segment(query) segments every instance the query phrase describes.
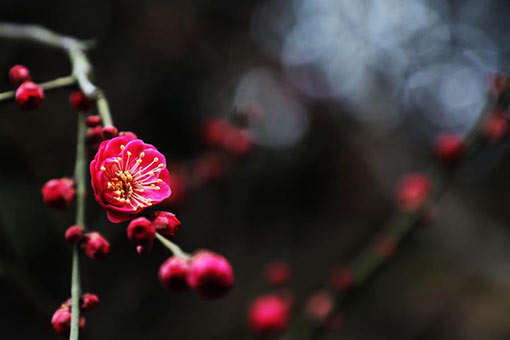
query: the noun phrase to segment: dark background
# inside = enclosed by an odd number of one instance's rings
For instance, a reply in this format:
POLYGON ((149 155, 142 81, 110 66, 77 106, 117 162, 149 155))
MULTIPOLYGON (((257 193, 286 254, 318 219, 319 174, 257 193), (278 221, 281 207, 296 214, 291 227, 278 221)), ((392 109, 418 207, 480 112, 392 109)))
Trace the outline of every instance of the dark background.
MULTIPOLYGON (((98 46, 90 52, 97 84, 106 91, 115 123, 121 130, 132 130, 167 156, 171 175, 174 165, 191 163, 207 149, 201 139, 200 124, 208 117, 226 117, 240 101, 236 94, 241 81, 251 70, 260 76, 259 93, 267 119, 284 112, 283 124, 273 124, 269 136, 256 129, 257 147, 247 156, 234 160, 225 178, 190 189, 185 200, 171 208, 184 223, 175 241, 186 250, 209 248, 227 256, 236 271, 236 287, 227 298, 205 303, 192 294, 174 295, 161 288, 157 279, 158 266, 169 254, 157 244, 151 256, 140 258, 125 237, 125 225, 112 225, 93 199, 88 199, 88 228, 100 230, 111 242, 111 256, 103 262, 82 258, 82 289, 99 294, 101 306, 88 316, 83 339, 235 339, 251 337, 245 326, 245 307, 256 295, 267 291, 260 276, 265 263, 275 259, 287 261, 293 270, 291 286, 299 303, 314 290, 325 284, 331 266, 349 261, 377 233, 393 210, 393 188, 399 177, 408 171, 427 171, 434 163, 429 152, 433 134, 453 126, 449 121, 431 119, 426 112, 441 112, 432 99, 427 106, 403 104, 402 97, 390 94, 397 78, 371 67, 372 81, 357 86, 363 90, 376 83, 369 97, 346 96, 324 88, 324 77, 313 63, 289 67, 267 47, 282 48, 275 22, 292 26, 292 1, 4 1, 0 2, 1 21, 40 24, 58 32, 80 38, 97 38, 98 46), (280 143, 273 141, 289 133, 297 136, 280 143), (371 111, 370 120, 357 112, 371 111), (302 89, 312 88, 315 96, 302 89)), ((408 237, 392 259, 345 306, 346 323, 341 333, 324 334, 324 338, 377 339, 503 339, 509 338, 510 236, 508 232, 509 145, 507 141, 479 152, 464 165, 438 206, 437 218, 408 237)), ((64 229, 73 222, 73 212, 56 213, 43 206, 39 189, 49 179, 73 174, 77 115, 68 107, 68 90, 51 93, 38 111, 21 112, 14 103, 2 103, 0 114, 0 326, 2 339, 57 339, 50 325, 51 313, 69 296, 71 253, 63 238, 64 229)), ((489 37, 491 45, 478 44, 476 33, 450 36, 449 46, 482 52, 475 68, 478 81, 495 70, 506 70, 509 4, 505 1, 451 1, 424 1, 447 25, 473 28, 489 37)), ((10 90, 7 75, 12 64, 28 65, 35 81, 46 81, 70 73, 69 61, 62 52, 28 44, 0 41, 0 89, 10 90)), ((457 112, 454 128, 462 132, 469 130, 479 99, 457 112)), ((442 54, 426 60, 428 67, 455 59, 453 55, 442 54)), ((401 79, 425 65, 413 57, 401 79)), ((423 27, 410 39, 412 47, 428 34, 423 27)), ((467 83, 458 84, 459 98, 471 97, 467 83)), ((362 25, 353 20, 352 25, 361 32, 376 24, 368 19, 362 25)), ((374 3, 362 0, 367 12, 374 3)), ((346 85, 349 76, 339 80, 346 85)))

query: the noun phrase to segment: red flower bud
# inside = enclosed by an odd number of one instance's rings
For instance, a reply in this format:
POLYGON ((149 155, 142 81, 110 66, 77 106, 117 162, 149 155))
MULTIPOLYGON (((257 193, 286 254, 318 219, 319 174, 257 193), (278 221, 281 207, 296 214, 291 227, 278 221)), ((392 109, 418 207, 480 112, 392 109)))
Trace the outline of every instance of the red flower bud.
POLYGON ((428 176, 420 174, 406 174, 401 180, 397 186, 397 204, 399 209, 407 213, 414 212, 422 208, 426 201, 431 190, 431 183, 428 176))
POLYGON ((133 244, 138 245, 144 245, 152 243, 156 236, 156 231, 151 221, 144 217, 140 217, 131 221, 128 226, 127 231, 127 237, 133 244))
POLYGON ((482 129, 482 134, 488 141, 492 142, 496 142, 500 141, 504 138, 508 131, 508 119, 506 115, 502 112, 496 112, 491 115, 485 123, 482 129))
MULTIPOLYGON (((71 313, 70 309, 66 306, 62 306, 53 314, 52 319, 52 325, 54 329, 59 335, 64 336, 69 336, 70 330, 71 317, 71 313)), ((79 317, 79 326, 80 330, 83 330, 85 326, 85 320, 83 317, 79 317)))
POLYGON ((276 261, 268 264, 264 271, 264 276, 266 280, 270 285, 277 286, 286 284, 289 280, 291 275, 291 271, 287 263, 280 261, 276 261))
POLYGON ((349 289, 353 283, 354 277, 351 269, 347 267, 342 266, 340 267, 335 267, 332 271, 330 277, 330 286, 334 289, 341 291, 345 291, 349 289))
POLYGON ((92 310, 96 308, 99 302, 98 296, 94 294, 88 293, 86 293, 81 296, 81 300, 82 302, 80 307, 81 311, 86 312, 92 311, 92 310))
POLYGON ((451 164, 457 162, 462 156, 464 152, 465 148, 465 143, 463 139, 454 133, 442 133, 436 138, 435 145, 435 152, 438 158, 443 162, 447 164, 451 164))
POLYGON ((81 91, 76 91, 71 93, 69 97, 69 101, 71 105, 72 108, 78 111, 87 111, 91 109, 94 103, 81 91))
POLYGON ((9 74, 10 81, 14 86, 18 86, 22 84, 23 82, 31 80, 31 76, 29 71, 25 66, 21 65, 15 65, 10 69, 9 74))
POLYGON ((119 131, 119 136, 122 137, 129 137, 134 139, 138 139, 137 135, 134 133, 130 131, 121 131, 120 133, 119 131))
POLYGON ((161 282, 165 287, 174 292, 181 292, 186 291, 189 287, 188 288, 187 278, 190 267, 190 263, 189 260, 184 258, 175 256, 171 256, 164 262, 160 266, 158 275, 161 282))
POLYGON ((156 232, 157 232, 166 238, 171 238, 175 236, 179 229, 181 223, 174 214, 166 211, 157 211, 152 214, 152 224, 154 225, 156 232))
POLYGON ((289 309, 287 304, 281 299, 275 295, 269 294, 259 297, 251 303, 248 312, 248 324, 250 329, 257 335, 272 336, 279 334, 289 325, 289 309))
POLYGON ((91 232, 84 235, 84 241, 86 242, 82 243, 82 247, 86 255, 93 260, 105 258, 109 253, 109 247, 110 247, 109 243, 102 235, 97 232, 91 232))
POLYGON ((37 109, 40 105, 44 98, 44 92, 42 88, 38 85, 30 81, 26 81, 20 85, 16 91, 15 96, 16 101, 19 107, 24 110, 33 110, 37 109))
POLYGON ((321 290, 314 293, 308 300, 306 304, 306 313, 313 319, 317 321, 325 321, 330 314, 333 308, 333 298, 330 292, 325 290, 321 290))
POLYGON ((92 128, 100 125, 102 120, 101 121, 101 117, 97 115, 91 115, 86 118, 86 126, 90 128, 92 128))
POLYGON ((195 291, 202 299, 214 299, 222 296, 229 292, 235 282, 233 270, 227 259, 218 254, 207 251, 200 251, 193 256, 187 282, 191 289, 195 291))
POLYGON ((70 244, 76 244, 80 242, 82 237, 83 228, 79 226, 75 225, 73 225, 68 228, 65 233, 65 237, 66 241, 70 244))
POLYGON ((119 134, 118 130, 116 127, 112 126, 106 126, 102 128, 102 132, 105 139, 109 139, 117 137, 119 134))
POLYGON ((98 126, 93 127, 87 129, 87 133, 86 140, 87 144, 91 145, 102 141, 104 137, 103 135, 103 131, 102 127, 98 125, 98 126))
POLYGON ((61 210, 65 209, 74 201, 75 195, 75 183, 73 179, 64 177, 60 179, 52 179, 44 184, 41 191, 43 196, 43 202, 53 208, 61 210))

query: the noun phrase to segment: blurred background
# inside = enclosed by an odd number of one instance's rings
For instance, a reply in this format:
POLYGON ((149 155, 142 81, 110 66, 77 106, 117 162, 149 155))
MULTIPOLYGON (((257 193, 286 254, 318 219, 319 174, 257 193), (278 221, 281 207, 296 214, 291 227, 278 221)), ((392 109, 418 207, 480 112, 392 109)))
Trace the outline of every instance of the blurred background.
MULTIPOLYGON (((204 159, 210 148, 203 140, 202 126, 209 118, 236 119, 236 112, 249 112, 255 119, 248 127, 254 138, 254 147, 246 154, 225 158, 229 168, 212 177, 209 162, 197 177, 201 177, 167 205, 184 223, 175 241, 186 250, 210 248, 228 257, 236 272, 236 287, 227 298, 205 303, 192 294, 175 295, 164 290, 157 280, 157 270, 169 253, 157 244, 150 257, 139 257, 125 235, 125 225, 111 225, 95 201, 89 197, 87 219, 90 228, 101 231, 111 241, 111 256, 101 263, 82 258, 82 288, 100 295, 100 307, 88 317, 83 339, 250 339, 244 314, 250 300, 266 291, 261 274, 265 264, 272 260, 286 261, 292 269, 291 288, 299 302, 326 283, 332 266, 350 261, 380 230, 393 210, 394 185, 402 175, 411 171, 428 171, 432 167, 431 144, 440 131, 468 132, 476 120, 485 101, 490 74, 508 69, 510 2, 503 0, 365 0, 125 1, 1 0, 0 21, 40 24, 58 32, 81 38, 96 38, 99 45, 90 53, 97 83, 106 91, 117 128, 133 131, 168 157, 170 174, 186 174, 204 159)), ((510 335, 510 236, 509 229, 510 167, 509 142, 485 148, 463 165, 439 204, 436 219, 408 237, 392 259, 342 307, 346 320, 341 332, 322 334, 323 339, 508 339, 510 335)), ((74 221, 73 212, 52 212, 43 205, 39 188, 50 178, 72 175, 75 153, 76 115, 68 105, 69 90, 50 93, 39 111, 21 112, 14 103, 2 103, 0 114, 0 326, 3 338, 57 339, 50 325, 51 314, 70 294, 71 253, 62 233, 74 221)), ((27 65, 38 83, 71 73, 68 60, 62 52, 24 43, 0 40, 0 90, 9 91, 8 70, 14 63, 27 65)))

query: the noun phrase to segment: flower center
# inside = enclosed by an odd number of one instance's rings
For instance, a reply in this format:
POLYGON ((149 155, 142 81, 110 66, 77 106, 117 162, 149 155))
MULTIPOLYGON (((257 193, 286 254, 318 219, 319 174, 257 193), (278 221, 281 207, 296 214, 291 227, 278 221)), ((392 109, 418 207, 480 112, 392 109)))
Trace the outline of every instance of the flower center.
MULTIPOLYGON (((155 190, 160 190, 159 184, 163 181, 157 175, 165 165, 159 162, 159 160, 156 156, 151 163, 144 167, 139 167, 145 154, 143 151, 134 162, 130 161, 132 154, 130 151, 126 151, 127 157, 117 157, 114 161, 113 165, 107 169, 103 165, 102 169, 108 178, 107 189, 113 191, 115 200, 128 205, 135 211, 139 208, 143 208, 152 205, 152 200, 143 196, 146 189, 155 190)), ((121 145, 121 151, 125 147, 121 145)))
POLYGON ((133 192, 133 186, 137 184, 135 180, 134 182, 132 176, 127 170, 122 171, 120 170, 115 173, 117 177, 113 177, 108 183, 108 188, 113 190, 116 195, 117 195, 116 199, 124 203, 127 199, 127 203, 129 203, 129 199, 133 192))

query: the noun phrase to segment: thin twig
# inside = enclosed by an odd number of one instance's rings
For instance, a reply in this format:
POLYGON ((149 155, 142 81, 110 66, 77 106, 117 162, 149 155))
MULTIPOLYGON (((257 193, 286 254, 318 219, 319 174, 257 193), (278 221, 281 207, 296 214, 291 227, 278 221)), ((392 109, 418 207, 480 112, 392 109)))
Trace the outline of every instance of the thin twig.
MULTIPOLYGON (((85 192, 86 188, 85 184, 86 180, 86 152, 85 145, 86 133, 85 114, 80 112, 78 119, 77 150, 74 176, 76 183, 76 225, 77 225, 85 229, 85 192)), ((79 303, 81 292, 80 276, 79 257, 79 246, 77 243, 73 248, 72 268, 71 289, 71 323, 70 340, 78 340, 79 336, 79 320, 80 316, 79 303)))
MULTIPOLYGON (((38 84, 45 92, 54 90, 68 87, 76 85, 76 78, 72 75, 69 76, 61 77, 56 79, 38 84)), ((0 102, 12 99, 15 97, 15 91, 9 91, 0 93, 0 102)))
POLYGON ((156 233, 156 236, 159 241, 175 255, 175 256, 180 257, 187 259, 191 259, 191 255, 183 251, 182 250, 179 246, 162 236, 158 233, 156 233))
POLYGON ((0 23, 0 38, 29 41, 38 43, 45 46, 64 50, 67 54, 70 60, 72 68, 72 75, 75 79, 83 93, 88 97, 97 101, 97 107, 105 125, 113 125, 113 120, 111 116, 105 96, 102 90, 97 87, 91 80, 92 66, 87 56, 86 51, 95 44, 93 40, 84 41, 71 37, 59 34, 40 26, 8 23, 0 23))

